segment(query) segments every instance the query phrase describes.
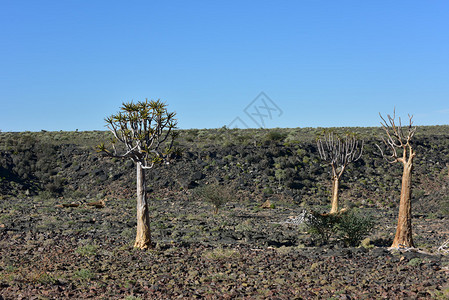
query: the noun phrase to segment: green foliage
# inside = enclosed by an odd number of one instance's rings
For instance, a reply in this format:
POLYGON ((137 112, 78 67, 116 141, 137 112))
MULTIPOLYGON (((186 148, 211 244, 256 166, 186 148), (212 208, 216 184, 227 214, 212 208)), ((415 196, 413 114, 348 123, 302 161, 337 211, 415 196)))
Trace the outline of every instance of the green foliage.
POLYGON ((74 278, 78 279, 81 281, 88 281, 94 278, 95 276, 95 275, 91 270, 87 269, 78 269, 74 274, 74 278))
POLYGON ((266 187, 263 189, 263 193, 269 195, 274 194, 274 192, 271 187, 266 187))
POLYGON ((421 258, 413 258, 406 264, 409 266, 418 266, 423 262, 421 258))
POLYGON ((337 229, 338 219, 339 217, 335 214, 321 214, 315 211, 311 211, 311 215, 304 220, 307 226, 308 231, 312 234, 313 237, 323 244, 327 244, 329 241, 331 236, 335 233, 337 229))
POLYGON ((346 246, 358 246, 363 239, 369 234, 374 227, 375 223, 372 217, 368 215, 363 215, 359 212, 355 210, 347 211, 336 214, 322 214, 312 211, 309 217, 304 220, 311 235, 316 239, 323 244, 329 243, 331 237, 335 235, 339 240, 343 241, 346 246))
POLYGON ((42 284, 55 284, 57 281, 58 280, 51 275, 46 272, 42 272, 38 274, 30 274, 32 278, 32 280, 38 282, 42 284))
POLYGON ((287 136, 288 134, 279 130, 271 130, 265 135, 264 140, 267 142, 280 142, 284 140, 287 136))
POLYGON ((145 101, 123 103, 120 112, 105 118, 107 126, 114 136, 111 140, 112 148, 110 151, 103 142, 97 146, 97 152, 101 153, 106 156, 126 158, 131 158, 132 160, 150 168, 155 164, 161 163, 169 159, 172 151, 174 140, 178 134, 175 130, 177 123, 174 112, 167 112, 167 104, 159 100, 150 100, 146 99, 145 101), (128 149, 120 154, 115 145, 118 141, 128 149))
POLYGON ((228 187, 213 183, 194 189, 194 197, 210 203, 214 206, 214 214, 217 214, 220 207, 232 199, 232 194, 228 187))
POLYGON ((97 251, 99 247, 95 245, 87 244, 88 245, 80 246, 74 251, 77 253, 83 256, 93 256, 97 254, 97 251))
POLYGON ((338 235, 340 239, 344 242, 346 246, 358 246, 363 239, 371 232, 375 224, 373 217, 369 215, 363 215, 358 211, 354 210, 350 210, 341 214, 338 218, 337 227, 338 235))
POLYGON ((413 192, 413 197, 417 199, 421 199, 426 194, 424 190, 419 189, 415 189, 413 192))
POLYGON ((286 179, 286 171, 282 169, 276 169, 275 172, 275 176, 279 183, 279 184, 286 179))

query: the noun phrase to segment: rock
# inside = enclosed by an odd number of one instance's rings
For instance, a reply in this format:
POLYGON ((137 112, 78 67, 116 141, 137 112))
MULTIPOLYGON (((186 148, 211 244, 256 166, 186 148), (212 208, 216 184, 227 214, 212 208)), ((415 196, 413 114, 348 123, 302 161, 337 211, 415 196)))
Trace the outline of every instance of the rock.
POLYGON ((365 238, 365 239, 361 241, 361 246, 366 249, 372 248, 375 246, 371 244, 371 239, 369 238, 365 238))
POLYGON ((180 186, 184 189, 192 189, 198 186, 198 183, 192 180, 188 180, 189 179, 185 180, 181 180, 180 182, 180 186))
POLYGON ((106 199, 103 200, 92 202, 87 203, 86 205, 91 206, 97 208, 104 208, 105 206, 105 202, 108 200, 106 199))
POLYGON ((198 181, 204 178, 205 176, 202 172, 198 171, 194 172, 190 177, 190 180, 193 181, 198 181))
POLYGON ((377 257, 387 256, 391 256, 391 254, 386 248, 376 247, 377 248, 373 248, 370 252, 371 255, 377 257))
POLYGON ((271 204, 270 200, 266 200, 261 206, 261 208, 265 209, 269 209, 272 208, 272 204, 271 204))

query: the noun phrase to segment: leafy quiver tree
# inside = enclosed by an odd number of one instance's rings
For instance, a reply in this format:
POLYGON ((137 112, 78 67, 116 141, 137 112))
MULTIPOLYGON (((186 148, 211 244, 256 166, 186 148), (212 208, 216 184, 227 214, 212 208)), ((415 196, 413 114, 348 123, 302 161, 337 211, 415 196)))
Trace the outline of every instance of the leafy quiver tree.
POLYGON ((322 136, 317 139, 317 146, 321 159, 327 162, 332 167, 332 192, 331 209, 330 213, 333 214, 339 212, 339 186, 341 178, 347 166, 352 162, 354 162, 361 158, 363 151, 364 142, 359 140, 354 133, 346 133, 343 137, 339 136, 330 130, 329 132, 323 132, 322 136))
POLYGON ((170 155, 176 135, 174 131, 176 127, 177 123, 174 112, 167 112, 167 105, 159 100, 155 101, 146 99, 145 101, 134 103, 123 103, 120 112, 105 119, 107 126, 114 136, 112 140, 112 149, 107 149, 104 143, 97 146, 97 151, 106 156, 118 158, 130 159, 136 163, 137 171, 137 232, 134 247, 142 249, 151 247, 151 238, 149 214, 146 193, 146 183, 144 170, 153 168, 157 165, 169 162, 170 155), (117 142, 122 144, 122 152, 116 146, 117 142))
POLYGON ((410 247, 414 247, 412 236, 411 211, 411 190, 412 178, 413 160, 416 154, 410 143, 418 127, 413 127, 412 116, 409 115, 409 125, 403 128, 399 117, 399 125, 396 125, 394 112, 393 117, 387 115, 388 121, 384 119, 380 113, 381 123, 386 135, 381 138, 387 150, 384 151, 379 145, 376 145, 380 151, 382 156, 390 163, 394 163, 399 162, 403 164, 403 170, 401 191, 399 208, 398 221, 395 237, 392 244, 391 248, 410 247), (388 149, 388 155, 386 152, 388 149))

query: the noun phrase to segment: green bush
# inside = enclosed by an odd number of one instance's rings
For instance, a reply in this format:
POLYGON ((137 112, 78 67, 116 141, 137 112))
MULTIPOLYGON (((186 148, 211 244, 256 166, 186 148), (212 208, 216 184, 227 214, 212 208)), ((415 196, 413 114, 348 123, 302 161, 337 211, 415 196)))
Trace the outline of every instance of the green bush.
POLYGON ((214 214, 217 214, 220 207, 224 204, 230 201, 232 197, 229 188, 218 184, 208 184, 201 187, 196 188, 194 191, 194 197, 210 203, 214 206, 214 214))
POLYGON ((307 227, 308 233, 312 234, 313 238, 317 240, 323 244, 327 244, 329 242, 330 238, 336 231, 336 226, 338 222, 338 216, 334 214, 321 214, 312 210, 309 215, 305 218, 305 223, 307 227))
POLYGON ((336 235, 337 239, 343 241, 346 246, 358 246, 363 239, 369 234, 374 227, 375 223, 372 217, 368 215, 363 215, 355 210, 338 213, 340 214, 322 214, 312 211, 309 216, 305 218, 305 223, 310 234, 312 234, 313 238, 324 244, 329 243, 331 237, 336 235))
POLYGON ((80 246, 74 251, 83 256, 93 256, 97 254, 97 251, 99 247, 95 245, 87 244, 88 245, 80 246))
POLYGON ((423 262, 421 258, 413 258, 406 264, 409 266, 415 267, 420 265, 423 262))
POLYGON ((268 195, 272 195, 274 192, 271 187, 266 187, 263 189, 263 193, 268 195))
POLYGON ((280 142, 284 140, 287 136, 287 133, 282 132, 278 130, 271 130, 265 135, 264 140, 267 142, 280 142))
POLYGON ((75 272, 73 277, 76 279, 78 279, 81 281, 89 281, 95 277, 95 275, 91 270, 87 269, 80 269, 75 272))
POLYGON ((351 210, 344 213, 339 216, 337 226, 338 235, 340 239, 344 242, 346 246, 358 246, 363 239, 370 233, 373 228, 375 224, 373 217, 369 215, 363 215, 359 212, 355 210, 351 210))

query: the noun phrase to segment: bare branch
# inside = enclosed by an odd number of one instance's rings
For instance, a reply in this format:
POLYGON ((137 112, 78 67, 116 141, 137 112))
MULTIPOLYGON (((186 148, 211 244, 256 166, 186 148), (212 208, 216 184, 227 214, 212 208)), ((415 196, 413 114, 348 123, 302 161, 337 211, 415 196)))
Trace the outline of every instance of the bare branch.
POLYGON ((399 162, 406 163, 407 159, 407 152, 409 153, 409 157, 413 157, 414 153, 411 147, 410 142, 415 133, 417 129, 416 127, 413 127, 413 116, 408 115, 409 119, 409 125, 406 127, 402 125, 401 118, 398 118, 399 126, 396 125, 395 120, 395 109, 392 117, 387 114, 388 121, 379 113, 381 119, 380 123, 385 132, 385 136, 380 138, 390 153, 388 156, 385 152, 380 146, 376 144, 377 147, 380 151, 382 156, 390 163, 399 162), (399 157, 397 150, 401 149, 402 153, 402 157, 399 157))
POLYGON ((321 159, 328 162, 332 167, 334 175, 340 177, 343 173, 347 165, 360 159, 363 153, 364 142, 359 141, 354 134, 347 133, 343 139, 332 132, 322 134, 324 135, 317 139, 317 146, 321 159))

